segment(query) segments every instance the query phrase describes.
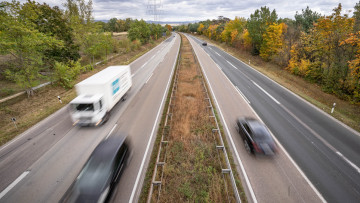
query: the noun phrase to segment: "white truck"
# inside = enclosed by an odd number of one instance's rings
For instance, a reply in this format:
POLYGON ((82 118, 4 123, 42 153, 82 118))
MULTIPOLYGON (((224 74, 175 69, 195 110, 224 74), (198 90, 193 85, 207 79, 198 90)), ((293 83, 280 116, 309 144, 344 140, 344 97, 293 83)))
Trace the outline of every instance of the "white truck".
POLYGON ((111 66, 86 79, 75 85, 76 91, 78 96, 70 102, 71 116, 74 124, 83 125, 94 125, 96 126, 106 121, 109 115, 109 111, 122 99, 126 99, 126 94, 132 86, 132 82, 130 68, 129 66, 111 66))

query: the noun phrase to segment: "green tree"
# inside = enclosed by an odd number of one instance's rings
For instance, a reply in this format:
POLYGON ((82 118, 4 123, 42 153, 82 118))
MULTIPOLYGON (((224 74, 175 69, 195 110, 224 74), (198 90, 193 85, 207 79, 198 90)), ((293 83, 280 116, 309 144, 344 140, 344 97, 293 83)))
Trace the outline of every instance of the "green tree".
POLYGON ((72 61, 67 62, 69 63, 55 62, 55 70, 54 75, 56 82, 65 88, 72 88, 73 86, 73 82, 77 77, 80 73, 80 72, 84 71, 84 69, 81 65, 79 61, 76 62, 72 61))
POLYGON ((260 11, 258 8, 252 15, 251 13, 250 17, 247 23, 247 27, 252 43, 252 54, 258 55, 263 41, 263 35, 268 27, 270 25, 276 22, 277 20, 277 15, 275 9, 274 9, 271 13, 269 8, 265 6, 266 7, 261 7, 260 11))
POLYGON ((197 32, 199 25, 199 23, 195 23, 193 24, 191 23, 187 26, 189 27, 189 31, 193 33, 197 32))
POLYGON ((307 6, 306 10, 302 9, 302 13, 300 15, 297 11, 295 15, 296 25, 301 28, 301 29, 307 33, 309 33, 310 29, 314 26, 312 25, 322 16, 318 13, 313 11, 307 6))
POLYGON ((24 4, 19 12, 18 18, 26 19, 34 24, 34 28, 43 33, 50 36, 54 37, 59 40, 63 41, 64 46, 59 47, 57 46, 44 49, 45 58, 45 62, 48 66, 52 67, 55 61, 67 62, 68 60, 72 60, 76 61, 80 58, 79 51, 79 46, 74 43, 74 37, 70 26, 63 16, 62 11, 57 7, 52 8, 46 4, 40 4, 30 0, 24 4))
POLYGON ((354 33, 358 32, 359 30, 360 32, 360 0, 354 7, 353 17, 355 21, 354 24, 354 33))
POLYGON ((143 20, 136 20, 130 25, 130 29, 128 31, 128 38, 132 41, 136 40, 137 38, 143 44, 147 43, 149 41, 151 32, 148 24, 143 20))
POLYGON ((30 19, 20 17, 19 12, 32 12, 26 7, 22 7, 19 2, 12 1, 12 3, 2 2, 0 6, 2 15, 0 17, 0 39, 0 54, 11 54, 15 59, 8 65, 10 66, 5 72, 6 77, 16 82, 21 87, 26 89, 29 96, 33 94, 33 87, 39 84, 39 79, 42 77, 40 73, 44 68, 43 64, 44 64, 43 58, 45 57, 44 52, 49 47, 59 47, 63 46, 63 42, 53 37, 40 32, 36 29, 36 25, 29 20, 30 19))

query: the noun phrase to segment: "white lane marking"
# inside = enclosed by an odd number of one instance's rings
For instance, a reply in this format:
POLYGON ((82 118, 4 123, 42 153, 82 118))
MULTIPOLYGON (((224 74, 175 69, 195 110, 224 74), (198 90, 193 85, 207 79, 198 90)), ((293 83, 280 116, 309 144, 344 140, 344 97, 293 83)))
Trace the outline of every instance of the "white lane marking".
POLYGON ((149 81, 153 74, 152 72, 151 74, 146 81, 145 84, 149 81))
MULTIPOLYGON (((133 77, 141 70, 147 65, 149 61, 146 61, 133 75, 132 73, 132 77, 133 77)), ((152 57, 151 58, 150 60, 152 60, 155 55, 152 57)))
POLYGON ((336 153, 341 157, 347 162, 349 163, 347 164, 349 164, 354 168, 356 169, 359 174, 360 172, 360 168, 358 167, 353 163, 349 160, 342 154, 338 151, 336 153))
POLYGON ((255 82, 251 80, 254 85, 255 85, 261 90, 274 101, 278 104, 280 105, 281 103, 278 101, 271 95, 267 92, 261 87, 256 83, 255 82))
POLYGON ((315 109, 319 112, 341 125, 350 131, 354 134, 358 136, 360 136, 360 133, 342 122, 341 122, 337 119, 331 116, 327 113, 313 104, 306 100, 300 96, 291 91, 282 85, 268 77, 268 76, 259 71, 246 63, 242 61, 230 54, 224 51, 222 51, 226 54, 235 59, 249 68, 249 69, 254 71, 258 73, 269 80, 270 81, 282 88, 299 99, 306 103, 310 106, 315 109))
MULTIPOLYGON (((288 153, 282 145, 269 129, 269 130, 272 135, 272 136, 278 145, 288 158, 299 172, 306 181, 317 195, 321 200, 322 202, 326 202, 326 201, 321 194, 307 177, 305 174, 296 163, 288 153)), ((252 111, 260 121, 264 123, 262 120, 252 107, 249 104, 249 106, 252 111)), ((233 87, 236 89, 235 87, 228 77, 221 71, 221 72, 233 87)), ((243 170, 243 167, 241 168, 244 174, 246 174, 245 170, 243 170)), ((220 66, 219 66, 215 63, 219 69, 222 70, 220 66)), ((235 150, 234 150, 237 156, 238 156, 237 151, 235 150)), ((249 188, 248 180, 246 181, 248 186, 249 188)), ((250 185, 251 191, 252 189, 250 185)), ((234 57, 231 55, 230 55, 230 56, 234 57)), ((240 159, 238 157, 236 158, 240 159)), ((235 147, 234 149, 236 149, 235 147)), ((247 178, 247 175, 246 176, 247 178)))
POLYGON ((106 137, 105 140, 108 139, 108 138, 116 127, 117 125, 116 123, 106 137))
POLYGON ((218 56, 221 56, 218 52, 214 51, 218 56))
MULTIPOLYGON (((146 158, 148 155, 151 142, 153 136, 157 125, 158 120, 160 115, 161 109, 165 100, 169 87, 173 74, 174 70, 177 60, 177 58, 176 58, 173 65, 172 71, 169 78, 166 89, 163 96, 160 106, 158 110, 157 114, 153 127, 149 140, 147 145, 143 159, 141 163, 139 171, 137 175, 135 183, 130 197, 129 202, 132 203, 136 192, 137 186, 139 182, 141 174, 142 171, 145 163, 146 158)), ((180 49, 180 47, 179 46, 178 52, 176 56, 178 56, 180 49)))
POLYGON ((227 61, 227 63, 228 63, 234 68, 237 70, 236 66, 234 66, 231 62, 227 61))
MULTIPOLYGON (((358 167, 343 155, 334 147, 321 136, 306 124, 299 118, 288 109, 285 106, 281 105, 282 108, 290 115, 295 119, 308 130, 309 130, 311 134, 312 134, 317 138, 326 146, 331 150, 338 155, 346 162, 352 167, 359 173, 360 173, 360 168, 358 167)), ((314 144, 313 141, 312 144, 314 144)))
POLYGON ((12 189, 24 178, 30 173, 30 171, 26 171, 24 172, 14 181, 5 189, 0 193, 0 199, 1 199, 12 189))
MULTIPOLYGON (((201 68, 202 68, 206 79, 209 85, 211 93, 214 98, 215 103, 219 111, 221 118, 223 121, 224 125, 232 146, 234 150, 237 160, 240 165, 241 170, 244 175, 245 181, 247 185, 251 195, 252 199, 254 203, 257 203, 257 199, 256 198, 250 182, 244 167, 237 150, 236 149, 232 136, 228 128, 223 115, 220 107, 218 103, 210 82, 205 71, 204 72, 203 66, 201 60, 199 60, 201 68)), ((218 66, 217 66, 218 68, 220 67, 218 66)), ((232 84, 231 82, 230 84, 232 84)))
POLYGON ((246 102, 250 104, 250 102, 240 90, 236 85, 235 87, 240 95, 241 96, 242 96, 245 101, 246 99, 246 102))

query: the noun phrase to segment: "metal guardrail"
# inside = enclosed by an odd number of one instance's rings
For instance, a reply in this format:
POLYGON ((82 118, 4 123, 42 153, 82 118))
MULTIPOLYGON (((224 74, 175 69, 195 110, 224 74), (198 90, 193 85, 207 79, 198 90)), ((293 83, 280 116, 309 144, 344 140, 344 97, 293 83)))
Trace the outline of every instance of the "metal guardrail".
MULTIPOLYGON (((166 161, 166 151, 168 140, 167 140, 171 127, 170 123, 172 118, 173 109, 174 105, 172 104, 176 97, 176 93, 178 82, 179 70, 178 68, 180 63, 181 53, 180 51, 179 54, 178 61, 174 78, 173 87, 172 89, 163 129, 162 130, 161 140, 157 156, 151 183, 150 189, 147 200, 148 203, 153 202, 158 202, 160 197, 162 183, 163 177, 163 173, 166 161), (157 194, 153 191, 156 189, 158 190, 157 194)), ((205 98, 208 102, 207 110, 209 114, 209 120, 213 122, 214 126, 217 126, 212 130, 212 134, 214 138, 218 154, 219 162, 222 168, 221 172, 224 180, 225 188, 226 192, 228 196, 228 201, 230 202, 230 196, 228 187, 226 179, 229 178, 233 189, 233 193, 235 197, 236 201, 241 203, 240 195, 239 195, 235 180, 228 157, 219 126, 211 100, 208 92, 206 83, 204 79, 202 69, 199 64, 195 53, 191 47, 193 53, 194 59, 197 65, 197 74, 200 75, 203 88, 203 91, 205 98), (225 158, 225 166, 223 166, 221 159, 222 154, 225 158)))
POLYGON ((180 63, 181 53, 182 52, 179 52, 178 59, 174 76, 173 86, 171 92, 170 98, 163 129, 162 128, 162 132, 160 144, 157 156, 150 188, 149 194, 147 200, 148 203, 155 200, 157 201, 155 202, 159 201, 162 183, 164 167, 165 167, 166 160, 166 156, 168 140, 167 140, 171 127, 171 122, 174 104, 173 103, 176 97, 176 93, 178 82, 179 75, 178 68, 180 63), (155 186, 158 191, 157 196, 153 196, 155 186))
MULTIPOLYGON (((203 76, 203 68, 199 65, 201 64, 197 63, 199 68, 198 69, 200 74, 202 78, 203 91, 205 95, 205 100, 207 100, 209 104, 208 108, 209 112, 209 119, 213 121, 215 124, 216 128, 212 129, 212 132, 216 142, 220 142, 215 144, 219 154, 221 151, 225 158, 226 164, 226 166, 221 166, 222 168, 222 173, 225 177, 225 175, 229 175, 229 176, 233 190, 234 195, 237 202, 241 203, 241 199, 237 188, 235 179, 228 156, 224 143, 219 125, 212 102, 210 95, 208 91, 207 84, 203 76)), ((195 61, 198 61, 196 55, 192 47, 192 51, 194 56, 195 61)))

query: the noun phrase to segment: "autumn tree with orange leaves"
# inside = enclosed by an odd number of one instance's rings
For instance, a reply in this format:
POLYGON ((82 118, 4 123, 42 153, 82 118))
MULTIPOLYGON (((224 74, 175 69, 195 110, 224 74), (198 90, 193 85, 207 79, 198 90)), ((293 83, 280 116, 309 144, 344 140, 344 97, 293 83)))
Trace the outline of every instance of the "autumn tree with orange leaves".
POLYGON ((265 33, 263 35, 263 42, 260 49, 260 57, 264 59, 265 61, 269 61, 277 54, 284 44, 284 40, 283 35, 286 31, 287 27, 285 23, 279 23, 281 24, 274 23, 267 28, 265 33))

